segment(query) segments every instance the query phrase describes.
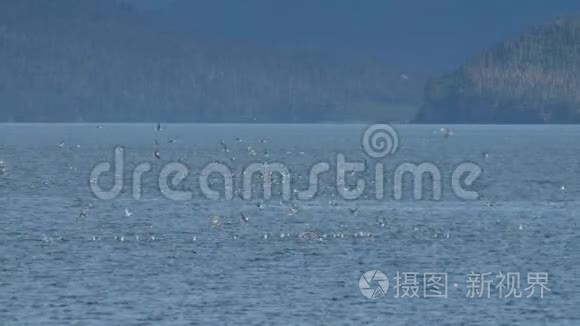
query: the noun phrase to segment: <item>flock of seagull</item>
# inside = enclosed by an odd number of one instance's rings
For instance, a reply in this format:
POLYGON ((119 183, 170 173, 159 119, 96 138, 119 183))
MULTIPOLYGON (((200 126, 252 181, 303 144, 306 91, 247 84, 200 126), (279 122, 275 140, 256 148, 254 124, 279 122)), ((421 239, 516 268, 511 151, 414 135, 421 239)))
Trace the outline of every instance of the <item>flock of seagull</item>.
MULTIPOLYGON (((279 204, 286 209, 288 216, 294 216, 299 215, 303 208, 294 201, 284 201, 280 200, 279 204)), ((153 149, 153 155, 156 159, 161 160, 161 148, 160 135, 163 129, 159 122, 155 127, 156 136, 154 140, 153 149)), ((213 215, 208 218, 209 228, 220 230, 224 228, 224 221, 232 219, 227 216, 213 215)), ((329 238, 367 238, 373 236, 369 232, 357 232, 355 233, 339 233, 327 235, 329 238)), ((245 147, 248 157, 254 159, 258 154, 258 147, 251 144, 245 146, 245 141, 239 137, 235 137, 235 143, 239 144, 245 147)), ((234 151, 227 145, 225 140, 219 140, 222 151, 232 163, 237 161, 234 151)), ((315 232, 301 232, 294 235, 296 238, 305 239, 322 239, 328 237, 324 234, 317 235, 315 232)), ((242 223, 247 224, 251 222, 251 214, 246 210, 242 210, 239 214, 239 218, 242 223)), ((78 215, 79 219, 84 219, 88 218, 90 209, 94 207, 90 206, 82 206, 78 215)), ((262 157, 269 157, 269 152, 266 147, 267 141, 265 138, 260 138, 262 157)), ((254 205, 260 211, 266 209, 267 205, 262 200, 258 200, 254 205)), ((329 201, 329 207, 338 207, 339 203, 333 196, 329 201)), ((124 216, 129 217, 133 216, 133 212, 128 208, 124 208, 124 216)), ((347 210, 353 215, 357 215, 360 209, 351 207, 347 210)), ((293 236, 289 233, 281 233, 279 238, 289 238, 293 236)), ((266 233, 261 236, 262 239, 267 239, 273 236, 266 233)), ((242 200, 244 200, 241 191, 235 194, 242 200)), ((299 155, 305 155, 305 152, 298 152, 299 155)), ((124 241, 123 237, 115 240, 124 241)), ((170 144, 175 142, 175 140, 169 140, 170 144)), ((282 182, 279 180, 273 180, 273 182, 282 182)), ((290 155, 295 154, 291 152, 286 153, 290 155)), ((219 160, 217 162, 224 162, 219 160)))
MULTIPOLYGON (((344 232, 339 232, 326 234, 312 231, 308 231, 292 234, 283 232, 279 234, 279 238, 291 238, 319 240, 336 238, 340 239, 349 238, 369 238, 373 236, 370 232, 356 232, 352 233, 344 232)), ((249 158, 253 160, 260 156, 267 158, 270 154, 266 146, 267 142, 266 138, 260 138, 261 145, 257 146, 248 143, 239 137, 234 137, 237 148, 244 148, 249 158)), ((208 221, 210 229, 222 230, 227 221, 231 220, 231 216, 210 215, 208 221)), ((155 128, 156 136, 154 140, 153 153, 153 157, 160 160, 162 156, 161 149, 160 135, 163 131, 162 125, 158 122, 155 128)), ((304 209, 295 202, 291 200, 289 201, 280 201, 280 205, 286 208, 288 216, 294 216, 299 214, 304 209)), ((234 150, 222 138, 219 142, 222 152, 226 157, 226 159, 233 163, 239 161, 234 154, 234 150)), ((241 223, 247 224, 252 222, 252 216, 246 208, 239 213, 239 219, 241 223)), ((89 210, 94 207, 90 206, 81 206, 78 218, 85 219, 89 217, 89 210)), ((441 137, 448 138, 454 136, 454 131, 446 127, 439 130, 441 137)), ((390 227, 384 218, 377 218, 377 227, 382 228, 390 227)), ((328 203, 329 207, 337 207, 341 205, 332 195, 328 203)), ((353 216, 359 215, 359 207, 347 207, 349 213, 353 216)), ((260 200, 255 203, 255 207, 260 211, 266 208, 267 204, 260 200)), ((6 174, 6 163, 0 160, 0 176, 6 174)), ((133 212, 128 208, 124 208, 124 217, 133 217, 133 212)), ((261 238, 265 240, 275 236, 269 233, 262 233, 261 238)), ((488 159, 491 155, 486 152, 482 152, 483 159, 488 159)), ((115 237, 115 240, 124 241, 126 237, 115 237)), ((174 138, 167 142, 171 145, 177 141, 174 138)), ((235 194, 244 201, 243 195, 239 192, 235 194)), ((565 186, 561 186, 562 191, 566 190, 565 186)), ((63 147, 65 143, 61 143, 58 147, 63 147)), ((196 241, 198 237, 194 236, 192 240, 196 241)), ((286 152, 290 155, 294 155, 296 153, 286 152)), ((302 156, 305 152, 297 152, 302 156)), ((271 180, 274 182, 282 182, 279 180, 271 180)), ((442 237, 450 237, 448 233, 442 237)), ((135 240, 139 241, 139 236, 136 236, 135 240)), ((93 236, 93 240, 101 239, 93 236)), ((519 229, 524 230, 521 224, 519 229)), ((96 128, 103 129, 100 125, 96 128)), ((299 174, 297 178, 302 178, 299 174)), ((239 238, 235 234, 234 238, 239 238)), ((153 238, 150 240, 157 240, 153 238)))
MULTIPOLYGON (((277 236, 281 239, 288 239, 292 238, 304 240, 316 240, 321 241, 327 239, 349 239, 370 238, 374 235, 369 232, 337 232, 325 233, 313 231, 306 231, 293 234, 286 232, 282 232, 277 236)), ((258 157, 260 152, 264 158, 269 157, 269 152, 266 146, 267 142, 266 138, 260 138, 261 147, 249 144, 240 137, 235 137, 234 140, 238 147, 244 148, 248 158, 254 160, 258 157)), ((208 219, 209 229, 223 230, 225 226, 231 224, 231 216, 210 215, 208 219)), ((161 148, 160 135, 163 129, 159 122, 155 128, 156 135, 153 146, 153 156, 160 161, 162 155, 161 148)), ((223 139, 219 141, 222 152, 226 157, 226 160, 233 164, 237 163, 238 159, 234 154, 235 151, 223 139)), ((288 216, 295 216, 301 213, 303 208, 293 201, 281 201, 279 203, 281 207, 285 207, 288 216)), ((240 211, 239 216, 240 222, 244 224, 251 224, 251 215, 247 209, 240 211)), ((379 229, 388 227, 386 220, 378 216, 376 225, 379 229)), ((329 207, 335 208, 341 205, 332 194, 328 203, 329 207)), ((353 216, 359 215, 359 207, 347 207, 348 213, 353 216)), ((266 204, 260 200, 255 203, 255 207, 260 211, 266 209, 266 204)), ((80 218, 87 218, 89 213, 89 208, 83 207, 79 215, 80 218)), ((266 240, 276 236, 270 233, 261 233, 261 239, 266 240)), ((453 135, 453 131, 441 129, 444 137, 447 138, 453 135)), ((129 208, 124 208, 124 217, 130 217, 134 215, 129 208)), ((115 240, 124 241, 130 239, 123 236, 121 237, 115 237, 115 240)), ((244 200, 241 191, 235 194, 242 200, 244 200)), ((234 239, 238 239, 239 235, 233 234, 234 239)), ((298 155, 306 155, 301 150, 298 155)), ((274 179, 273 182, 278 183, 282 181, 274 179)), ((196 241, 198 237, 194 236, 192 240, 196 241)), ((175 142, 175 140, 169 140, 170 144, 175 142)), ((287 152, 288 155, 295 155, 291 152, 287 152)), ((221 159, 216 162, 225 163, 221 159)), ((139 241, 139 236, 136 236, 135 240, 139 241)), ((101 240, 94 236, 93 240, 101 240)), ((297 178, 302 179, 301 174, 297 178)))

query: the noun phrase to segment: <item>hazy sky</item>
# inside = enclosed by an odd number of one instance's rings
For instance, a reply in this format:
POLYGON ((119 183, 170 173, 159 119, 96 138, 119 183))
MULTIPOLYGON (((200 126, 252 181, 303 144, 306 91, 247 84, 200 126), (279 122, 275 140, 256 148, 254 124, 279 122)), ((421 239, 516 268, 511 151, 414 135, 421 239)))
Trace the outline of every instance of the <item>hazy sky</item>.
POLYGON ((155 7, 169 21, 177 24, 206 39, 233 40, 268 45, 277 45, 320 48, 330 50, 350 51, 366 55, 378 55, 396 64, 437 68, 455 66, 468 56, 504 38, 513 36, 530 26, 558 16, 580 15, 580 1, 575 0, 355 0, 125 0, 137 2, 142 6, 155 7))

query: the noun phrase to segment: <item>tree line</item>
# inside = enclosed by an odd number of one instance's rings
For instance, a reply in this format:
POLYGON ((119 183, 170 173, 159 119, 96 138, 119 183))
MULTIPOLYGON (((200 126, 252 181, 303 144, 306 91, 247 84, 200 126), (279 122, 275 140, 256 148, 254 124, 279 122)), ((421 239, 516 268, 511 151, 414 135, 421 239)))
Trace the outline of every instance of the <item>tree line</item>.
POLYGON ((400 72, 377 59, 351 57, 320 51, 276 48, 262 48, 240 44, 219 44, 192 39, 189 35, 172 32, 146 21, 127 5, 108 0, 20 0, 0 2, 0 121, 64 122, 75 121, 143 122, 154 121, 181 122, 298 122, 408 120, 414 113, 413 108, 418 106, 422 86, 420 78, 403 79, 400 72))
POLYGON ((470 59, 456 71, 436 78, 427 83, 425 94, 425 103, 416 120, 420 122, 491 123, 580 123, 580 19, 576 18, 556 19, 542 26, 534 27, 516 39, 502 42, 496 46, 470 59))

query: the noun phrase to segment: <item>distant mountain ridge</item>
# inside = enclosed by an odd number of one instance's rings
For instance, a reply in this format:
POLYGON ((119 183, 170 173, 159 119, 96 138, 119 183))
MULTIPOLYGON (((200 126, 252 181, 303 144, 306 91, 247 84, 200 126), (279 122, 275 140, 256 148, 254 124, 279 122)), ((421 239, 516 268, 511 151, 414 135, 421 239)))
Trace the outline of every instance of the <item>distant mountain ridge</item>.
POLYGON ((402 79, 400 72, 375 59, 347 58, 336 54, 302 50, 263 48, 232 44, 215 44, 193 40, 185 34, 173 33, 147 23, 126 3, 106 0, 26 0, 10 1, 2 0, 0 6, 0 121, 33 122, 107 121, 112 122, 166 121, 171 122, 292 122, 410 120, 419 104, 422 81, 418 76, 402 79))
POLYGON ((580 17, 574 18, 558 19, 530 30, 517 39, 503 42, 492 49, 486 50, 468 61, 456 71, 430 81, 426 87, 424 105, 416 118, 417 122, 430 123, 580 123, 580 17))

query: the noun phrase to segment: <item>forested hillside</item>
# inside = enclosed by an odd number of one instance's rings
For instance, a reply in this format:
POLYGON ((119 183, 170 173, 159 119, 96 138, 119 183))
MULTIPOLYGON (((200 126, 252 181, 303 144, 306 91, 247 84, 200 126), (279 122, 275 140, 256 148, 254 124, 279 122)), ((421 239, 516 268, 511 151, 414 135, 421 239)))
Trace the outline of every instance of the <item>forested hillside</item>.
POLYGON ((240 44, 220 44, 196 40, 184 33, 174 33, 146 20, 127 5, 110 0, 0 0, 0 120, 17 122, 86 121, 132 122, 137 121, 200 122, 294 122, 410 120, 419 104, 422 82, 419 76, 402 76, 402 72, 374 59, 345 57, 340 55, 306 50, 261 48, 240 44))
POLYGON ((580 19, 559 19, 532 29, 517 39, 503 42, 497 46, 478 55, 467 62, 459 70, 428 82, 426 87, 425 104, 417 118, 418 122, 443 123, 580 123, 580 19))

